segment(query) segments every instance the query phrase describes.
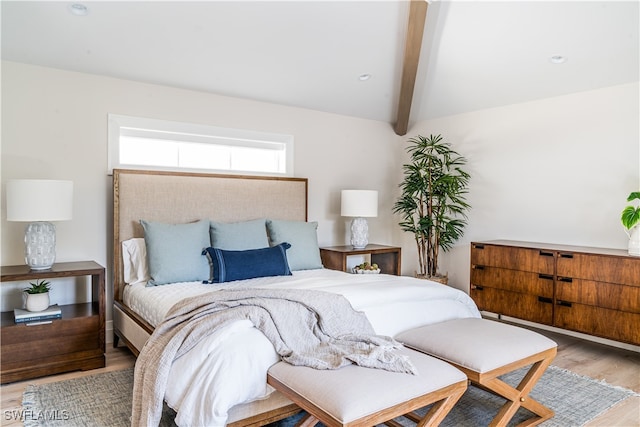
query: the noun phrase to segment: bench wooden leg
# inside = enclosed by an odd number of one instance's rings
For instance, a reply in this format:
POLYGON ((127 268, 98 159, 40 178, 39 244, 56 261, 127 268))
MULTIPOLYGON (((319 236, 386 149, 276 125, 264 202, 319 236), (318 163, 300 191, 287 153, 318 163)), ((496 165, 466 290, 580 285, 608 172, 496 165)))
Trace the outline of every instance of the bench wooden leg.
POLYGON ((555 412, 531 398, 529 394, 550 364, 556 353, 556 349, 554 348, 542 354, 543 358, 534 363, 520 382, 515 388, 496 377, 506 372, 493 373, 487 377, 479 376, 471 380, 478 386, 507 400, 490 424, 491 427, 502 427, 507 425, 520 407, 523 407, 535 414, 535 415, 518 425, 518 427, 533 426, 541 423, 553 417, 555 412))
POLYGON ((295 427, 312 427, 316 425, 320 420, 314 416, 310 414, 308 414, 302 418, 296 425, 295 427))
POLYGON ((418 422, 417 427, 432 426, 438 426, 444 419, 453 407, 466 391, 466 387, 463 387, 452 393, 444 399, 437 402, 432 406, 423 419, 418 422))

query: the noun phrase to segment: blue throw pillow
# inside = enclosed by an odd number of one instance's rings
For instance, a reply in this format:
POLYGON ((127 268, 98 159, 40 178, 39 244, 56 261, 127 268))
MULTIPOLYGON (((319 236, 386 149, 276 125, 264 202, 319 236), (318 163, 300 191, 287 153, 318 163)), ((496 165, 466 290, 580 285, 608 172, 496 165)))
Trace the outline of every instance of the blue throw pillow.
POLYGON ((211 247, 206 248, 201 255, 207 255, 213 272, 212 283, 218 283, 262 277, 275 276, 292 275, 287 259, 286 250, 292 246, 285 242, 276 246, 242 251, 225 250, 211 247))
POLYGON ((144 230, 150 280, 147 285, 155 286, 178 282, 198 281, 207 280, 210 276, 210 271, 208 263, 201 255, 202 250, 210 245, 209 236, 209 221, 203 220, 197 222, 184 224, 170 224, 141 220, 140 222, 144 230))
POLYGON ((291 244, 291 248, 287 254, 291 271, 314 269, 318 269, 323 268, 317 238, 317 222, 292 221, 280 220, 273 220, 267 219, 267 228, 269 235, 270 244, 275 245, 283 242, 287 242, 291 244))
POLYGON ((269 246, 268 236, 266 230, 266 219, 257 219, 248 221, 229 223, 224 223, 211 221, 210 227, 211 247, 227 250, 243 250, 264 248, 269 246))

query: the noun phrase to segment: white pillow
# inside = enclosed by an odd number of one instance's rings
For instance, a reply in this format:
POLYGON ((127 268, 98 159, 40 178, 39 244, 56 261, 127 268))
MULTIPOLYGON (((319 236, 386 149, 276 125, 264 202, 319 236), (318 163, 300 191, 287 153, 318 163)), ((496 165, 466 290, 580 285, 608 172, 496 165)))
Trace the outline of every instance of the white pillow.
POLYGON ((147 261, 147 255, 145 242, 144 238, 133 238, 122 242, 122 250, 124 279, 125 283, 130 284, 149 281, 149 275, 147 261))

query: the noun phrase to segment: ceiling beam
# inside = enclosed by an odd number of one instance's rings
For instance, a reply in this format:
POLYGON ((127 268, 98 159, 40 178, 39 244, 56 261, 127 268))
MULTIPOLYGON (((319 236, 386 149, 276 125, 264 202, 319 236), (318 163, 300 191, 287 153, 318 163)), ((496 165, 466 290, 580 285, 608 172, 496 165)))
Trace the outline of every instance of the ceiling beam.
POLYGON ((407 134, 409 120, 417 73, 426 19, 428 4, 426 0, 411 0, 410 5, 408 24, 403 63, 400 92, 398 102, 397 119, 394 128, 395 133, 401 136, 407 134))

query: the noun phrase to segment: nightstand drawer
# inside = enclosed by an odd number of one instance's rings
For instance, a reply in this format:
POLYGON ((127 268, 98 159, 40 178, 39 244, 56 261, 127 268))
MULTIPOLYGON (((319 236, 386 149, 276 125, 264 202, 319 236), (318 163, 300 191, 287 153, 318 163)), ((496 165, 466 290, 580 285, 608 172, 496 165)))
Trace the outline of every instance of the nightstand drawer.
POLYGON ((98 333, 100 329, 99 315, 88 318, 80 318, 53 320, 50 324, 35 325, 31 326, 21 324, 3 328, 2 332, 1 363, 4 369, 6 363, 16 360, 30 360, 100 348, 99 337, 98 333))

